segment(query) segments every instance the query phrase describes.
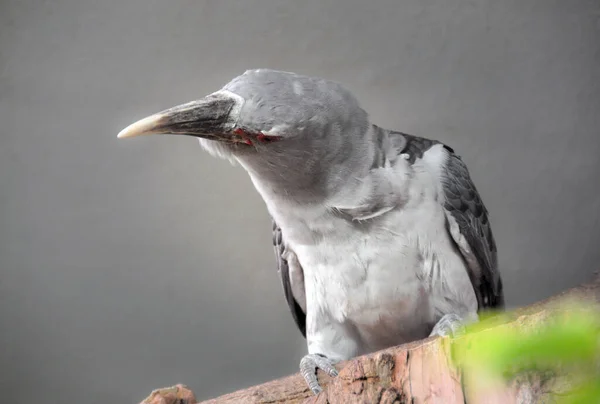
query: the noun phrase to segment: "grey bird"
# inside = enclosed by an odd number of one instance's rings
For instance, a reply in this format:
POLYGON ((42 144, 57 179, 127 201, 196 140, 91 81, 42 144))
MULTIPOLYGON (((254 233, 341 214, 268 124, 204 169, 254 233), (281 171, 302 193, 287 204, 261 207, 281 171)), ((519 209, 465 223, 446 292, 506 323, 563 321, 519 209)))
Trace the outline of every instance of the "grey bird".
POLYGON ((502 309, 504 305, 502 283, 497 264, 497 251, 486 209, 464 163, 452 148, 440 142, 382 128, 370 122, 368 114, 350 92, 340 84, 329 80, 269 69, 248 70, 206 97, 159 112, 129 126, 119 133, 118 138, 152 134, 177 134, 198 137, 202 147, 212 155, 239 163, 246 171, 265 203, 273 222, 273 236, 277 265, 285 296, 294 320, 307 341, 308 353, 301 361, 300 370, 315 395, 321 391, 315 372, 320 369, 333 376, 337 375, 336 362, 428 336, 444 336, 458 333, 466 323, 478 320, 478 313, 485 309, 502 309))

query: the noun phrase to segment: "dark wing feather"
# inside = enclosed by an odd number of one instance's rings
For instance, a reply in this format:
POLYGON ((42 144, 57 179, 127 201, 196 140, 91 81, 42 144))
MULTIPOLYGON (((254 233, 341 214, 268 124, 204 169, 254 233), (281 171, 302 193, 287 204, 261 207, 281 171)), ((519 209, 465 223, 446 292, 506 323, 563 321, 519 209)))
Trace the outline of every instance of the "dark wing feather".
POLYGON ((273 243, 277 262, 277 266, 281 279, 285 298, 291 311, 293 318, 305 339, 306 337, 306 315, 293 294, 290 277, 290 269, 287 260, 283 257, 285 249, 285 245, 281 229, 273 219, 273 243))
POLYGON ((497 263, 497 249, 488 217, 488 213, 475 186, 470 177, 467 167, 454 150, 438 141, 419 137, 400 132, 392 131, 390 137, 402 137, 403 148, 401 152, 409 155, 409 162, 413 163, 417 158, 421 158, 428 149, 437 144, 442 144, 449 154, 445 169, 445 174, 442 179, 442 188, 445 195, 444 207, 448 224, 448 230, 467 264, 470 279, 476 293, 479 309, 490 308, 500 309, 504 307, 503 287, 497 263))
POLYGON ((442 182, 442 186, 445 197, 444 206, 448 220, 449 231, 466 261, 469 268, 469 275, 477 296, 479 309, 490 308, 500 309, 504 307, 504 300, 502 282, 498 269, 497 258, 497 250, 490 224, 487 211, 463 161, 449 147, 445 146, 449 153, 442 182))

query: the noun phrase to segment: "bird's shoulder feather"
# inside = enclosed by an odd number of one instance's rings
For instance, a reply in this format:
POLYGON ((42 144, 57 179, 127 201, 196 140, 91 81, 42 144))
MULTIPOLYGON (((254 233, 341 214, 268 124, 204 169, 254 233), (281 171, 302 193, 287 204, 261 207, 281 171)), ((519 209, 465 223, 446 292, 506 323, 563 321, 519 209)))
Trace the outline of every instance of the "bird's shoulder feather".
POLYGON ((492 231, 488 212, 463 160, 454 151, 451 147, 436 140, 428 139, 399 132, 390 132, 390 137, 402 137, 402 141, 395 142, 405 144, 400 153, 407 154, 409 163, 413 163, 418 159, 422 159, 424 154, 435 145, 442 145, 445 150, 447 157, 443 163, 439 180, 443 196, 441 200, 447 219, 447 229, 466 262, 470 278, 477 297, 479 308, 504 308, 504 299, 502 282, 498 268, 496 243, 492 231))

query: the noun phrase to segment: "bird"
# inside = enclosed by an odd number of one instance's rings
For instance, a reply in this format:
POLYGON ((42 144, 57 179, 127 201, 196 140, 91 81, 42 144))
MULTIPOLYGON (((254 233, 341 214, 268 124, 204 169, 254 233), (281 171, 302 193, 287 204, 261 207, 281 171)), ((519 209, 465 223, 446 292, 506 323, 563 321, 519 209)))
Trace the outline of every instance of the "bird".
POLYGON ((498 268, 497 249, 487 210, 463 160, 451 147, 439 141, 384 128, 372 122, 369 115, 349 89, 337 81, 267 68, 248 70, 232 79, 220 89, 201 98, 155 113, 128 126, 118 134, 118 138, 157 134, 195 136, 204 150, 214 157, 228 160, 244 169, 263 200, 273 225, 273 247, 284 296, 296 324, 306 341, 308 353, 301 359, 299 369, 314 395, 323 391, 316 376, 319 369, 334 377, 338 375, 336 363, 378 350, 431 336, 451 336, 460 334, 466 324, 477 321, 482 310, 503 310, 504 296, 501 276, 498 268))

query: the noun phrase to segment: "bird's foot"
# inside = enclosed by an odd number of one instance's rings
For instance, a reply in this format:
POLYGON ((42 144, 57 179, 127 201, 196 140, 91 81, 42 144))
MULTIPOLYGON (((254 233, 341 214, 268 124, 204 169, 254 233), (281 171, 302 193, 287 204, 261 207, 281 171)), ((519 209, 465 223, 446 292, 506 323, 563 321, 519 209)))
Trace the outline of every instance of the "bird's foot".
POLYGON ((434 336, 458 336, 464 332, 463 319, 459 315, 455 314, 446 314, 441 318, 433 328, 429 336, 431 337, 434 336))
POLYGON ((320 393, 322 389, 317 380, 317 369, 321 369, 332 377, 338 376, 338 371, 333 365, 335 362, 321 354, 308 354, 303 357, 300 363, 300 371, 312 392, 316 395, 320 393))

